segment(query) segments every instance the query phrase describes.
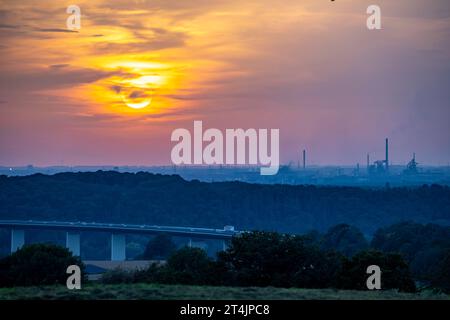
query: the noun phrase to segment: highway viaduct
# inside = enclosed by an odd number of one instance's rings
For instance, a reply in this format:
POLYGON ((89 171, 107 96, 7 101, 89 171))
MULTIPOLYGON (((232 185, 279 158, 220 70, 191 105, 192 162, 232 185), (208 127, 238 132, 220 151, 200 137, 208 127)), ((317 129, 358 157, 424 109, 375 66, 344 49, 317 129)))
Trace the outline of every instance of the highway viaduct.
POLYGON ((0 228, 6 228, 11 229, 11 254, 24 245, 25 241, 25 230, 56 230, 66 232, 66 247, 76 256, 80 256, 80 233, 88 231, 93 232, 107 232, 111 234, 111 261, 122 261, 126 259, 126 234, 154 235, 162 233, 178 237, 210 239, 222 240, 223 248, 225 249, 227 241, 233 237, 241 233, 241 231, 236 231, 230 226, 226 226, 222 229, 184 227, 166 226, 107 223, 83 222, 51 221, 19 220, 0 220, 0 228))

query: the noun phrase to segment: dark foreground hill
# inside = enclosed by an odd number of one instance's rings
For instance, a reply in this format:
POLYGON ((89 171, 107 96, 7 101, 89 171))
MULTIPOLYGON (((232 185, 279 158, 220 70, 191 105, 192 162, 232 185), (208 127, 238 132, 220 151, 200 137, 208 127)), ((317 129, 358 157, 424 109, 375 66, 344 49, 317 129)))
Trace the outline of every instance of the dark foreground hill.
POLYGON ((423 223, 436 223, 450 225, 450 187, 436 185, 413 188, 396 188, 368 189, 348 187, 302 186, 249 184, 237 182, 204 183, 196 181, 186 181, 175 175, 162 175, 146 173, 99 172, 92 173, 62 173, 49 176, 40 174, 22 177, 12 177, 0 176, 0 219, 26 219, 138 223, 168 225, 217 227, 221 228, 225 225, 233 225, 240 229, 259 229, 298 233, 314 230, 323 231, 339 223, 347 223, 359 227, 365 234, 370 234, 380 227, 407 220, 423 223))

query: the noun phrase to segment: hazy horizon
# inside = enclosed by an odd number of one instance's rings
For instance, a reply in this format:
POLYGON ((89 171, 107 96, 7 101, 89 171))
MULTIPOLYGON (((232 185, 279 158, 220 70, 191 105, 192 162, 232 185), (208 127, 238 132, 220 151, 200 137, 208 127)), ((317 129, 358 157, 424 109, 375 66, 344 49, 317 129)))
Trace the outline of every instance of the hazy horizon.
POLYGON ((297 162, 301 151, 307 149, 309 165, 365 165, 368 152, 372 161, 384 158, 384 138, 390 138, 390 161, 395 164, 406 164, 415 152, 420 165, 447 165, 450 161, 450 41, 450 6, 448 0, 377 0, 382 16, 382 30, 368 30, 366 9, 373 1, 328 0, 276 1, 197 0, 186 2, 175 0, 129 1, 79 0, 76 4, 81 8, 81 30, 71 31, 66 28, 67 3, 47 1, 0 1, 1 33, 0 55, 0 165, 11 166, 32 164, 38 166, 107 163, 111 165, 170 165, 171 133, 176 128, 192 129, 194 120, 202 120, 205 128, 280 128, 280 163, 297 162))

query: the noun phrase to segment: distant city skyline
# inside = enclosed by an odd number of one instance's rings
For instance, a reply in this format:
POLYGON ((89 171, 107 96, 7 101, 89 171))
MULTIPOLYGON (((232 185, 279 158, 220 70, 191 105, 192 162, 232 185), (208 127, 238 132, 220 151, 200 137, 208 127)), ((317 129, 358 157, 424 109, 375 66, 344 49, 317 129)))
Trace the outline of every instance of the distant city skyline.
POLYGON ((0 56, 0 166, 104 165, 131 166, 171 165, 171 132, 176 128, 191 128, 194 120, 201 120, 206 128, 280 128, 280 164, 300 161, 305 148, 309 165, 366 165, 366 154, 370 154, 371 161, 384 159, 384 138, 390 138, 390 164, 406 164, 415 152, 419 165, 448 165, 450 161, 450 8, 448 0, 379 0, 375 1, 261 0, 238 1, 234 0, 148 0, 132 1, 79 0, 76 4, 81 8, 81 30, 67 30, 67 3, 56 1, 0 1, 0 56), (367 30, 366 25, 366 8, 371 4, 380 5, 382 17, 382 30, 367 30))

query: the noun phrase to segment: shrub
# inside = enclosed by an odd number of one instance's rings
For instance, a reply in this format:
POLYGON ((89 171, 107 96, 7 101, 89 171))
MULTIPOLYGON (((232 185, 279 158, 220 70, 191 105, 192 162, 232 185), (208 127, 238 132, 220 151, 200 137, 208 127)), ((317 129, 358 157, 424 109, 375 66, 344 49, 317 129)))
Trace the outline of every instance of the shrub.
POLYGON ((340 274, 338 275, 337 284, 338 287, 344 289, 367 290, 366 281, 369 276, 366 272, 368 266, 373 265, 378 265, 382 271, 381 280, 382 289, 398 289, 399 291, 410 292, 416 292, 416 287, 409 271, 409 267, 399 254, 383 253, 379 251, 369 250, 367 251, 363 251, 357 254, 350 259, 345 259, 340 274))
POLYGON ((209 258, 204 250, 199 248, 193 248, 185 247, 180 249, 171 255, 167 261, 167 264, 159 270, 158 279, 161 282, 167 283, 188 284, 194 284, 199 285, 208 284, 212 284, 212 280, 214 267, 214 262, 209 258))
POLYGON ((65 284, 69 275, 66 272, 68 265, 76 265, 80 266, 83 275, 84 267, 79 257, 74 257, 68 249, 60 246, 49 244, 31 244, 23 247, 11 255, 0 260, 0 286, 6 287, 21 286, 47 285, 56 284, 65 284))
POLYGON ((138 258, 151 260, 152 259, 156 259, 160 260, 165 259, 175 252, 176 246, 169 235, 163 234, 159 234, 149 241, 143 254, 143 255, 138 258))
POLYGON ((102 275, 100 279, 100 281, 104 284, 115 284, 130 283, 134 283, 135 273, 134 271, 130 271, 124 270, 120 268, 116 268, 112 270, 109 270, 103 274, 102 275))
POLYGON ((269 232, 250 232, 234 238, 228 250, 219 254, 218 259, 219 266, 226 270, 231 282, 240 286, 266 286, 289 287, 295 286, 304 287, 326 287, 331 286, 336 271, 339 267, 340 259, 337 255, 333 258, 324 252, 320 251, 318 247, 308 244, 303 237, 269 232))
POLYGON ((438 270, 439 270, 436 275, 433 279, 432 281, 432 285, 440 289, 444 292, 448 294, 450 294, 450 250, 447 250, 446 255, 445 253, 444 257, 438 265, 438 270))
POLYGON ((364 236, 358 228, 345 224, 339 224, 331 228, 330 228, 323 238, 322 247, 325 250, 335 250, 339 252, 348 257, 350 257, 356 253, 368 248, 368 243, 364 236))

